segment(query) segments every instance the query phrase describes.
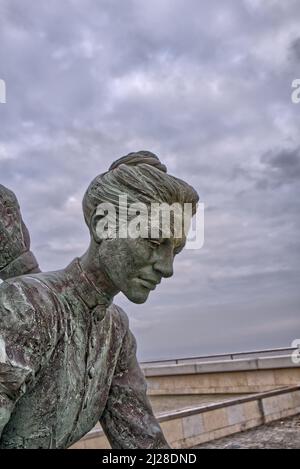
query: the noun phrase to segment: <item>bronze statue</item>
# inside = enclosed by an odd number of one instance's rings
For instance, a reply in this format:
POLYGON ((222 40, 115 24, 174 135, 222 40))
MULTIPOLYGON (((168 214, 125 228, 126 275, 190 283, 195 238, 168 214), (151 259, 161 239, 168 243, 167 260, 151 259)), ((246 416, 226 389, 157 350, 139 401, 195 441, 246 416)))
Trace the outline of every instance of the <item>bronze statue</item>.
POLYGON ((0 448, 67 448, 84 436, 99 420, 113 448, 169 448, 152 410, 146 392, 146 381, 136 359, 136 341, 129 328, 128 319, 124 311, 112 302, 115 295, 121 292, 134 303, 144 303, 161 279, 172 276, 174 256, 184 248, 185 239, 165 238, 106 238, 99 235, 98 225, 103 217, 98 210, 99 204, 108 202, 118 210, 119 195, 125 193, 130 202, 180 204, 191 203, 195 214, 198 196, 194 189, 184 182, 167 174, 166 168, 155 155, 149 152, 130 153, 114 163, 109 171, 95 178, 83 198, 83 213, 90 232, 90 246, 83 256, 74 260, 63 270, 47 273, 30 274, 4 281, 0 287, 0 448))
POLYGON ((26 226, 23 221, 17 199, 13 192, 0 184, 0 280, 29 273, 36 273, 40 271, 36 258, 30 250, 30 237, 26 226))

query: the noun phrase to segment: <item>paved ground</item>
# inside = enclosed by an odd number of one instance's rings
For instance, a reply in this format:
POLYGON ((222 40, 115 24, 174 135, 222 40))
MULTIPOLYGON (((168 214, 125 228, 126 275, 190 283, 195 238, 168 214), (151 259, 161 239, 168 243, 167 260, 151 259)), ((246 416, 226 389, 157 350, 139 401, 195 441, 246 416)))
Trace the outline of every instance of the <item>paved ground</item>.
POLYGON ((198 446, 199 449, 254 449, 300 449, 300 413, 296 416, 280 421, 274 422, 270 424, 264 425, 255 429, 247 431, 198 446))

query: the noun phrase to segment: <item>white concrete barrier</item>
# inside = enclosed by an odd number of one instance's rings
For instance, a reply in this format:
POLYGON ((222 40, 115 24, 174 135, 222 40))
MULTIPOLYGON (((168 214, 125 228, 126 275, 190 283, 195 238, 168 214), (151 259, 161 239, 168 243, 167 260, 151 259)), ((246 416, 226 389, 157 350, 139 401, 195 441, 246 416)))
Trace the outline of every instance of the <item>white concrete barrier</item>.
MULTIPOLYGON (((294 415, 300 413, 300 385, 264 393, 260 393, 249 397, 244 397, 214 404, 163 414, 158 417, 164 433, 170 445, 174 448, 190 448, 203 443, 259 426, 259 425, 294 415)), ((109 443, 101 430, 94 430, 79 442, 74 445, 73 448, 110 448, 109 443)))

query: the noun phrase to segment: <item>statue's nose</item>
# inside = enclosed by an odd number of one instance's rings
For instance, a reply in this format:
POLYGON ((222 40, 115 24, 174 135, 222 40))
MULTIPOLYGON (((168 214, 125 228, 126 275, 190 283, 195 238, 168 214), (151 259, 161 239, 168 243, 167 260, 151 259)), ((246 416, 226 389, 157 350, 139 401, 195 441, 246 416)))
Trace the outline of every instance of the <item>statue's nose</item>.
POLYGON ((173 267, 173 256, 163 256, 165 257, 161 257, 155 262, 154 267, 163 277, 167 278, 172 277, 174 272, 173 267))

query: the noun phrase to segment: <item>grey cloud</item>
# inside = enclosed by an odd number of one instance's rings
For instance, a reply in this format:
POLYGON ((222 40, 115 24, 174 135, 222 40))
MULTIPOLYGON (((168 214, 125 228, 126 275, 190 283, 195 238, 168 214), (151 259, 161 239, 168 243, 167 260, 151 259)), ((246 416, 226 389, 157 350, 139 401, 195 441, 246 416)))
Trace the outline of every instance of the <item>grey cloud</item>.
POLYGON ((277 169, 290 176, 294 175, 299 176, 300 162, 300 148, 297 148, 293 150, 281 150, 277 152, 273 152, 263 155, 261 161, 265 163, 271 167, 277 170, 277 169))
POLYGON ((278 186, 295 182, 299 182, 300 176, 300 147, 293 149, 282 149, 275 151, 270 151, 262 155, 261 160, 262 164, 265 166, 264 173, 264 177, 256 184, 260 188, 267 188, 269 185, 274 186, 278 186))
POLYGON ((8 103, 0 106, 0 180, 17 193, 31 234, 33 247, 44 271, 61 268, 87 248, 89 240, 81 211, 81 199, 91 179, 108 168, 112 160, 137 149, 148 149, 158 154, 168 166, 169 171, 194 185, 206 207, 204 248, 197 252, 183 252, 176 261, 174 278, 163 283, 144 306, 130 305, 123 297, 118 298, 128 311, 138 338, 140 354, 145 358, 155 355, 213 353, 239 349, 281 345, 287 346, 299 323, 297 314, 300 252, 299 239, 299 107, 291 103, 291 81, 298 76, 299 9, 298 0, 287 2, 273 1, 209 2, 173 0, 145 2, 112 0, 90 1, 68 0, 61 2, 2 0, 0 7, 0 78, 6 79, 8 103))
POLYGON ((293 54, 295 58, 299 61, 300 61, 300 37, 297 38, 292 41, 292 42, 290 47, 293 54))

